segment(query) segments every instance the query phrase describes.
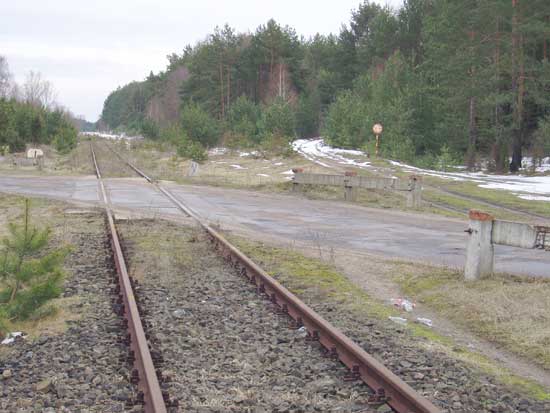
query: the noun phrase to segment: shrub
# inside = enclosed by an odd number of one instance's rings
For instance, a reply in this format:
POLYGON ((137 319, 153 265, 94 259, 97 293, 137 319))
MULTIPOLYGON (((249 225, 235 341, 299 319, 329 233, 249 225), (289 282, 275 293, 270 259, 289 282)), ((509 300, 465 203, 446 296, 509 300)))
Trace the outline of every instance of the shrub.
POLYGON ((198 105, 194 103, 188 103, 183 107, 181 115, 181 125, 183 130, 189 138, 191 140, 199 143, 205 147, 209 147, 216 144, 220 135, 218 123, 209 113, 204 110, 198 105))
POLYGON ((264 107, 261 116, 259 123, 259 130, 263 140, 271 135, 284 138, 288 141, 292 140, 295 136, 295 124, 296 122, 294 112, 288 103, 282 99, 277 99, 270 105, 264 107))
POLYGON ((63 274, 62 266, 69 249, 61 248, 45 253, 50 240, 51 232, 49 228, 39 229, 30 226, 29 203, 26 199, 23 225, 17 225, 12 222, 9 226, 10 235, 3 240, 3 248, 0 252, 0 278, 3 287, 0 291, 0 329, 6 328, 6 320, 14 321, 27 319, 34 314, 48 301, 60 295, 62 291, 63 274))

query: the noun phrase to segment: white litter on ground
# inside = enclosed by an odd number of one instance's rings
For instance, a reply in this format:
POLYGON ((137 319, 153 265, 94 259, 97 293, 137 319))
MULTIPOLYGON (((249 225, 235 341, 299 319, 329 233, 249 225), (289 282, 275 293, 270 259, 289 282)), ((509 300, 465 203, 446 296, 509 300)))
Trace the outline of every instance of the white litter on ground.
POLYGON ((407 324, 407 319, 400 317, 396 317, 390 316, 389 319, 394 322, 398 324, 407 324))
POLYGON ((417 319, 416 317, 416 322, 427 326, 429 327, 433 327, 433 323, 431 319, 419 317, 417 319))
POLYGON ((13 333, 8 333, 6 337, 1 343, 3 345, 8 345, 14 342, 18 336, 19 337, 24 338, 23 333, 21 332, 11 332, 13 333))

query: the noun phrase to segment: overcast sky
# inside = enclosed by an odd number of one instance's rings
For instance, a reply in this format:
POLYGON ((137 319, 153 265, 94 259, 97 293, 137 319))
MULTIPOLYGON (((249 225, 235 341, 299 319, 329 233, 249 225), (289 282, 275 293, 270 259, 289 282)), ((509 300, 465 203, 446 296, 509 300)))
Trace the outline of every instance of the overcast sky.
MULTIPOLYGON (((83 115, 90 121, 97 120, 106 97, 110 91, 133 80, 143 80, 151 70, 157 72, 167 67, 166 55, 175 52, 180 53, 185 45, 204 39, 217 25, 228 23, 240 32, 253 31, 270 18, 274 18, 281 24, 295 28, 298 34, 307 37, 316 33, 337 33, 341 25, 349 22, 350 11, 357 8, 361 0, 280 0, 274 1, 242 0, 235 1, 193 0, 18 0, 14 1, 0 0, 0 54, 7 57, 10 68, 18 83, 22 83, 28 70, 38 71, 55 85, 58 101, 77 115, 83 115)), ((378 3, 398 7, 403 0, 379 0, 378 3)))

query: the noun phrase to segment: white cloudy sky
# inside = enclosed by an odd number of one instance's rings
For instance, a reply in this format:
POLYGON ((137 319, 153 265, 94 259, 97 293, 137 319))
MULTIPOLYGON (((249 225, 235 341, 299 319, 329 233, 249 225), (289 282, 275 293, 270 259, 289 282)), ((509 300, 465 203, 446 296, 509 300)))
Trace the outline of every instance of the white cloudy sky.
MULTIPOLYGON (((12 1, 0 0, 0 55, 6 56, 17 81, 23 82, 26 73, 31 70, 38 71, 55 85, 59 102, 78 115, 84 115, 88 120, 95 121, 100 114, 104 100, 110 91, 133 80, 141 80, 152 70, 156 72, 165 68, 167 54, 181 51, 185 45, 203 39, 217 25, 228 23, 239 31, 254 31, 256 27, 273 17, 280 23, 294 27, 299 35, 309 36, 318 33, 337 33, 342 24, 349 22, 350 10, 356 9, 361 0, 281 0, 273 1, 243 0, 227 1, 205 0, 20 0, 12 1)), ((398 7, 403 0, 377 0, 378 3, 398 7)))

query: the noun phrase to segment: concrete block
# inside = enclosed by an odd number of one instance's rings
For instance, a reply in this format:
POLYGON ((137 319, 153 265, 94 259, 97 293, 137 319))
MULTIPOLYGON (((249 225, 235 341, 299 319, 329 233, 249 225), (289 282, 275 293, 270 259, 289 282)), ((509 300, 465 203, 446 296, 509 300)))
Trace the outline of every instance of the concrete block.
POLYGON ((537 232, 533 226, 527 224, 507 221, 496 220, 493 222, 492 233, 492 240, 493 244, 497 244, 506 245, 529 249, 535 248, 537 237, 537 232))
POLYGON ((469 281, 492 275, 494 270, 494 248, 492 240, 493 217, 489 214, 484 213, 480 211, 471 210, 469 214, 470 221, 468 231, 470 235, 468 240, 466 261, 465 268, 465 279, 469 281))

